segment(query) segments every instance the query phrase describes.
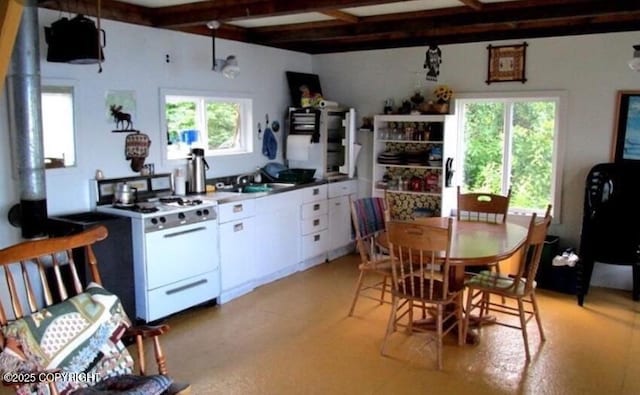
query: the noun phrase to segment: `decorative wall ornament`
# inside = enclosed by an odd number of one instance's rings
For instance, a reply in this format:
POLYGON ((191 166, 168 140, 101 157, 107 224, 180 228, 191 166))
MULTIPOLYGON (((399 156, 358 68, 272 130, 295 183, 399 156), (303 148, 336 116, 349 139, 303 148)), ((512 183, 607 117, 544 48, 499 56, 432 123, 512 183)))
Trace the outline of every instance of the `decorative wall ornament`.
POLYGON ((105 113, 107 121, 115 120, 113 110, 119 107, 118 111, 122 113, 130 114, 130 120, 135 119, 136 107, 135 91, 114 90, 106 91, 105 98, 105 113))
POLYGON ((619 162, 636 161, 640 160, 640 91, 625 91, 618 91, 616 110, 616 119, 613 142, 612 161, 619 162))
POLYGON ((506 82, 515 81, 526 82, 525 72, 526 58, 526 49, 528 45, 525 41, 523 44, 513 45, 496 46, 488 45, 488 76, 486 82, 488 84, 495 82, 506 82))
POLYGON ((440 65, 442 62, 442 53, 440 49, 437 45, 432 44, 426 52, 425 57, 425 62, 422 68, 428 69, 426 76, 426 80, 431 81, 437 81, 440 72, 439 71, 440 65))

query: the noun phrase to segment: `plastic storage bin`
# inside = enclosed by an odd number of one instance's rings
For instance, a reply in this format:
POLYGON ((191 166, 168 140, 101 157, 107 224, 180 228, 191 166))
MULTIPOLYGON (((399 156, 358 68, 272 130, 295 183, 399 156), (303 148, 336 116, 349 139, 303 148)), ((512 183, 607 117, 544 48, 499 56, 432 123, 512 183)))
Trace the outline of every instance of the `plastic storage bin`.
POLYGON ((537 286, 541 288, 569 294, 576 294, 576 266, 553 266, 552 263, 554 257, 559 254, 559 236, 548 235, 545 240, 539 267, 536 277, 537 286))

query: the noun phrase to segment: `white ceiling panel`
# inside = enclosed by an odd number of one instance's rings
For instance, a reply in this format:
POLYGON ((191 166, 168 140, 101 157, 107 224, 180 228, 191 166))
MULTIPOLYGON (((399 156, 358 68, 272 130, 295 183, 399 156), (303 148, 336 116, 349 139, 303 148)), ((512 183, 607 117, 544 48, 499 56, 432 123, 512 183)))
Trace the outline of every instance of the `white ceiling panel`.
POLYGON ((459 0, 414 0, 412 1, 407 1, 390 3, 371 6, 348 8, 342 9, 342 11, 361 17, 388 14, 421 11, 443 8, 456 7, 463 5, 459 0))

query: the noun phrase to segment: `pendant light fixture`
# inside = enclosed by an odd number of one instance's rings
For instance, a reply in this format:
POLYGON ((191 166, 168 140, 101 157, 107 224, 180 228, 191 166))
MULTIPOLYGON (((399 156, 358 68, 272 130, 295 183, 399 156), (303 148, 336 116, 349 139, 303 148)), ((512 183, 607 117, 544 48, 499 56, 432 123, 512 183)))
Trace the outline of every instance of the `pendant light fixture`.
POLYGON ((635 45, 633 46, 634 50, 634 55, 633 59, 628 62, 628 64, 631 69, 635 71, 640 71, 640 45, 635 45))
POLYGON ((213 64, 212 69, 216 72, 221 72, 226 78, 233 79, 237 77, 240 72, 240 70, 237 59, 235 55, 230 55, 225 59, 216 59, 215 47, 215 43, 216 31, 220 26, 220 22, 216 21, 211 21, 207 23, 207 27, 211 29, 212 39, 212 56, 213 64))

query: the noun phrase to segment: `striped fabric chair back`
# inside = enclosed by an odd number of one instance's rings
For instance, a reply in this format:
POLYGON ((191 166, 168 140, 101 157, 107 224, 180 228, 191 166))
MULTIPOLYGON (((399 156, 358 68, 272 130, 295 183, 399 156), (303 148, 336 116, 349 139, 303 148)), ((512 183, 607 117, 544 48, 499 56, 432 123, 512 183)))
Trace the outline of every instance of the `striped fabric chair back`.
POLYGON ((386 204, 384 199, 379 197, 368 197, 357 199, 352 201, 352 217, 356 239, 360 239, 365 238, 385 229, 385 218, 386 204))

